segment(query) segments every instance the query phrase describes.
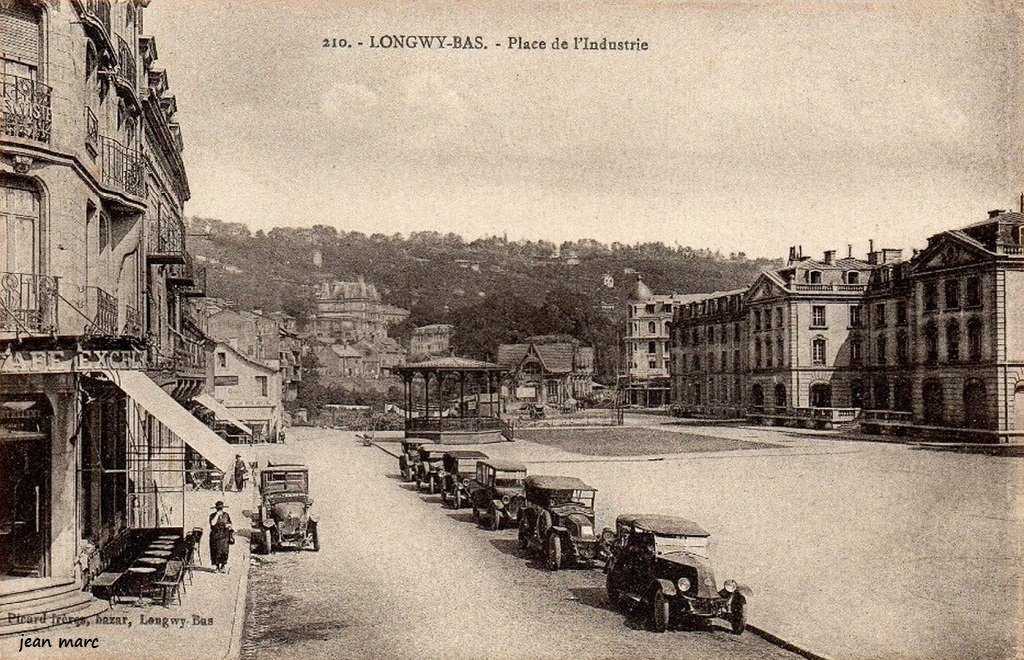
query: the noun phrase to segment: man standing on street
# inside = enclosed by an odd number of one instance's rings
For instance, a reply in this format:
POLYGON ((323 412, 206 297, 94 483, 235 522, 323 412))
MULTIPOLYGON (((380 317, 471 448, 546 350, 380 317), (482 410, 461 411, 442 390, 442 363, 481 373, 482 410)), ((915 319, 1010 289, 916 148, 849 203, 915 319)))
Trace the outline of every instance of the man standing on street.
POLYGON ((242 459, 241 456, 236 454, 234 468, 234 472, 236 488, 240 492, 244 490, 246 484, 247 474, 247 468, 245 463, 242 459))
POLYGON ((229 547, 233 539, 233 531, 231 518, 225 510, 224 501, 217 501, 214 506, 215 511, 210 515, 210 534, 209 538, 211 562, 218 572, 223 572, 229 556, 229 547))

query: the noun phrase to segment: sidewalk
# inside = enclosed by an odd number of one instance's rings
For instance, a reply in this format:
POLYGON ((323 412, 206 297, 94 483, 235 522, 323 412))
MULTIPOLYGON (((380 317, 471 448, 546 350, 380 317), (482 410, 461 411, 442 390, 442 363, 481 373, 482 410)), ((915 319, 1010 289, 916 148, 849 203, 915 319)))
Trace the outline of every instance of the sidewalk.
POLYGON ((0 639, 0 657, 30 657, 39 658, 78 657, 106 658, 119 657, 155 658, 237 658, 240 650, 250 558, 249 543, 249 520, 242 512, 255 508, 255 491, 251 479, 245 492, 194 491, 186 494, 185 530, 202 526, 204 533, 191 585, 185 578, 186 591, 181 594, 181 606, 174 602, 166 608, 159 605, 116 605, 103 614, 73 626, 53 628, 26 636, 0 639), (219 498, 226 502, 236 533, 236 543, 232 546, 226 573, 214 573, 209 564, 209 517, 213 503, 219 498), (95 640, 95 648, 59 648, 59 640, 79 640, 95 640), (50 640, 50 648, 21 648, 22 639, 50 640))

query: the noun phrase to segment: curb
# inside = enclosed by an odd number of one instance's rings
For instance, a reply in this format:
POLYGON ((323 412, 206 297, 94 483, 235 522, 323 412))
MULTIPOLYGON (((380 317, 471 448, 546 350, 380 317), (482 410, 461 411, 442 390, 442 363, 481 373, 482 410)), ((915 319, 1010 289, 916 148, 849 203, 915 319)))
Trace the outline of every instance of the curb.
POLYGON ((399 458, 401 454, 395 453, 380 444, 382 443, 374 442, 371 444, 394 458, 399 458))
POLYGON ((241 544, 244 563, 244 572, 238 583, 233 611, 232 629, 226 652, 222 657, 226 660, 235 660, 240 657, 244 625, 247 613, 246 600, 251 562, 251 554, 248 542, 241 544))
POLYGON ((748 623, 746 629, 768 642, 785 650, 789 651, 809 660, 831 660, 830 657, 815 653, 803 647, 783 639, 761 628, 748 623))

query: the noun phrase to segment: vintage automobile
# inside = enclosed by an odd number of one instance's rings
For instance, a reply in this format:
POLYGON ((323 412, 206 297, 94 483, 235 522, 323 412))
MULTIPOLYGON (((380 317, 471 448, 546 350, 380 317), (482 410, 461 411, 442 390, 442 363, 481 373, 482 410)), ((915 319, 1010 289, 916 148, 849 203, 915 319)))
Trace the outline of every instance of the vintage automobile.
POLYGON ((467 489, 471 476, 475 474, 477 463, 481 460, 485 460, 489 457, 482 452, 474 450, 456 450, 447 452, 443 455, 441 467, 438 471, 441 481, 440 488, 442 503, 450 505, 453 509, 460 509, 464 504, 469 502, 468 491, 467 489))
POLYGON ((525 504, 519 511, 518 524, 518 540, 521 549, 544 552, 546 566, 553 571, 571 563, 589 563, 597 557, 601 546, 594 530, 594 504, 596 489, 577 478, 564 476, 531 475, 524 480, 525 504))
POLYGON ((521 463, 505 460, 487 459, 477 463, 475 477, 469 481, 467 488, 473 511, 473 519, 480 525, 486 520, 491 530, 501 529, 503 525, 514 522, 518 517, 518 512, 524 501, 523 481, 526 476, 527 468, 521 463))
POLYGON ((414 478, 418 490, 426 483, 429 494, 435 494, 440 491, 441 479, 439 472, 442 468, 442 459, 446 452, 457 450, 459 447, 435 443, 426 443, 420 445, 417 450, 418 456, 414 478))
POLYGON ((290 547, 298 549, 309 548, 317 552, 320 548, 316 516, 310 512, 314 501, 309 497, 308 480, 308 467, 300 464, 269 464, 260 471, 260 488, 261 500, 255 520, 262 533, 252 535, 264 553, 272 553, 276 548, 290 547))
POLYGON ((422 444, 434 442, 431 440, 420 438, 407 438, 401 441, 401 452, 399 456, 399 465, 400 471, 403 481, 410 482, 414 480, 418 470, 419 454, 417 450, 422 444))
POLYGON ((722 588, 718 588, 708 553, 709 533, 692 521, 672 515, 619 515, 616 521, 616 531, 606 530, 603 535, 610 541, 611 555, 606 565, 608 598, 613 606, 638 605, 649 614, 650 629, 662 633, 675 622, 690 619, 720 618, 729 622, 733 633, 741 634, 746 628, 746 603, 751 591, 731 579, 725 581, 722 588))

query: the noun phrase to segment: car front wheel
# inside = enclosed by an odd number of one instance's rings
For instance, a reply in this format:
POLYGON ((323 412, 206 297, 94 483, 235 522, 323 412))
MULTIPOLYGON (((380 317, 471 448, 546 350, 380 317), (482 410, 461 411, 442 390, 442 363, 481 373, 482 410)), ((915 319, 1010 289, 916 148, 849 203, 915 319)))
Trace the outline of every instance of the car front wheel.
POLYGON ((655 591, 652 599, 651 626, 652 631, 657 632, 664 632, 668 629, 670 617, 670 604, 661 589, 655 591))

